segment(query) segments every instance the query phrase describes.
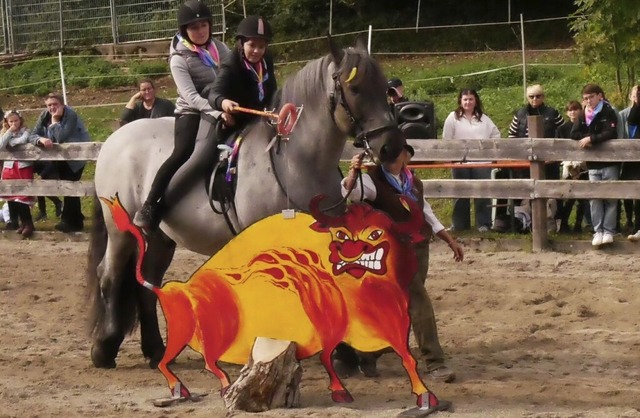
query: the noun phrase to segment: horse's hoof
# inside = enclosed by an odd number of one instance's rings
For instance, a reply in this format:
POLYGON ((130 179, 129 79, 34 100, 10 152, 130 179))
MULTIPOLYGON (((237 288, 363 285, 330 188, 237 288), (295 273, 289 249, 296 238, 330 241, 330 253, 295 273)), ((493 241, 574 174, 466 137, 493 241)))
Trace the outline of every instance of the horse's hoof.
POLYGON ((115 358, 107 358, 103 352, 98 348, 94 345, 91 350, 91 359, 93 364, 95 368, 112 369, 116 367, 115 358))
POLYGON ((333 401, 337 403, 349 403, 353 402, 353 398, 349 392, 345 389, 341 390, 333 391, 331 395, 333 401))

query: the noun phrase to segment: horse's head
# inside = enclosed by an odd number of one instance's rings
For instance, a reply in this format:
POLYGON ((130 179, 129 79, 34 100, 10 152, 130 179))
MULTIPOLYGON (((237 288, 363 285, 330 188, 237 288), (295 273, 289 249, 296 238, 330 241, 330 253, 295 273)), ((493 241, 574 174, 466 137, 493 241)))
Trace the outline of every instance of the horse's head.
POLYGON ((371 147, 377 154, 384 143, 401 139, 400 131, 389 109, 386 98, 387 80, 380 66, 368 53, 366 46, 361 38, 356 42, 356 46, 345 49, 338 48, 329 35, 330 54, 332 62, 330 66, 332 73, 333 85, 330 91, 330 112, 337 126, 342 132, 355 138, 355 146, 371 147))

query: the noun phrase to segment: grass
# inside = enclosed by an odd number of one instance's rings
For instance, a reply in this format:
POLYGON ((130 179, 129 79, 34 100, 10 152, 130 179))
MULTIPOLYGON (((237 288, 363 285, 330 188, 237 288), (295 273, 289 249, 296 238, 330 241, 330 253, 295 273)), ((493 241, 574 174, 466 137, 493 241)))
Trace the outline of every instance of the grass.
MULTIPOLYGON (((442 123, 450 111, 455 110, 457 90, 469 86, 478 90, 484 105, 484 110, 492 118, 505 138, 514 111, 524 104, 521 68, 513 68, 500 71, 469 76, 464 75, 520 64, 521 55, 504 53, 448 56, 409 57, 379 60, 388 77, 399 77, 404 81, 406 94, 412 100, 432 100, 435 106, 440 136, 442 123)), ((605 68, 599 67, 588 69, 575 65, 579 61, 570 52, 555 53, 536 53, 528 57, 527 78, 528 84, 542 83, 546 91, 546 103, 561 110, 569 100, 579 99, 582 86, 588 82, 595 82, 603 86, 605 91, 614 91, 612 72, 605 68)), ((104 103, 101 92, 110 92, 109 99, 125 102, 133 91, 120 89, 119 95, 107 90, 121 86, 130 86, 139 74, 149 75, 168 73, 166 61, 129 61, 124 67, 95 58, 65 58, 65 70, 68 77, 68 86, 71 91, 83 88, 90 88, 89 94, 104 103), (90 76, 101 76, 93 80, 90 76)), ((103 141, 112 131, 123 106, 104 107, 80 108, 76 109, 95 140, 103 141)), ((44 60, 36 62, 16 65, 4 73, 0 86, 21 85, 37 80, 42 80, 57 72, 57 60, 44 60)), ((431 203, 435 212, 445 226, 450 224, 453 202, 449 199, 432 199, 431 203)), ((426 179, 450 178, 449 170, 419 170, 419 177, 426 179)), ((277 70, 280 80, 300 68, 303 64, 278 65, 277 70)), ((45 87, 49 90, 60 87, 54 82, 34 88, 28 94, 40 94, 45 87)), ((94 163, 88 163, 82 178, 93 179, 94 163)), ((91 213, 92 205, 91 199, 83 198, 83 212, 87 215, 91 213)), ((175 97, 175 89, 170 82, 168 89, 163 92, 164 97, 175 97)), ((624 104, 620 98, 610 94, 610 98, 620 109, 624 104)), ((27 121, 31 127, 38 114, 27 114, 27 121)), ((19 103, 24 96, 16 95, 9 98, 11 102, 19 103)), ((40 229, 48 229, 51 225, 43 223, 40 229)), ((15 93, 25 93, 21 88, 15 93)), ((53 219, 51 212, 48 218, 53 219)))

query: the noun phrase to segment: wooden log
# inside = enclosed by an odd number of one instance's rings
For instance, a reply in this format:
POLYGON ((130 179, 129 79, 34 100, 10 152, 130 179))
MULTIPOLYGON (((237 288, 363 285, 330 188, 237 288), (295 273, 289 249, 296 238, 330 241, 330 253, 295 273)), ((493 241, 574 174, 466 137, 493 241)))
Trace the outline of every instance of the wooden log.
POLYGON ((297 346, 294 342, 258 337, 255 342, 253 347, 250 361, 241 371, 238 379, 227 388, 223 395, 223 399, 227 408, 232 411, 261 412, 276 408, 289 408, 298 407, 300 398, 299 386, 302 375, 302 369, 296 358, 297 346))

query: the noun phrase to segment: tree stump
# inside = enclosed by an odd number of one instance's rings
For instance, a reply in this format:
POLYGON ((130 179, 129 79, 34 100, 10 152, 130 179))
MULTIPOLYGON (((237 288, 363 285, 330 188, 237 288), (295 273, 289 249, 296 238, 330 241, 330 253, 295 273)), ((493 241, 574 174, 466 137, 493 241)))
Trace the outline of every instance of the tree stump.
POLYGON ((223 399, 228 410, 233 411, 261 412, 276 408, 289 408, 298 407, 300 398, 299 385, 302 375, 302 369, 296 358, 297 345, 293 342, 259 337, 255 341, 249 363, 242 369, 237 380, 229 386, 223 395, 223 399))

